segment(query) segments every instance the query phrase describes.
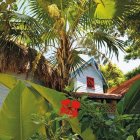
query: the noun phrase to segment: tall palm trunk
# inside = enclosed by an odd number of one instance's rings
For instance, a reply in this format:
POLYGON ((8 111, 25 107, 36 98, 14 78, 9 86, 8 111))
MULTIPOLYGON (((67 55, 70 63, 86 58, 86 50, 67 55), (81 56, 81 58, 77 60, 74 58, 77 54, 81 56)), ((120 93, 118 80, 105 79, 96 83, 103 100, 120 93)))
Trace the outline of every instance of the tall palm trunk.
POLYGON ((68 36, 64 30, 60 31, 60 46, 57 50, 57 54, 56 58, 58 63, 58 67, 57 68, 58 74, 60 78, 60 90, 63 91, 66 85, 68 85, 70 77, 71 67, 72 54, 70 53, 72 53, 71 49, 70 40, 68 36))

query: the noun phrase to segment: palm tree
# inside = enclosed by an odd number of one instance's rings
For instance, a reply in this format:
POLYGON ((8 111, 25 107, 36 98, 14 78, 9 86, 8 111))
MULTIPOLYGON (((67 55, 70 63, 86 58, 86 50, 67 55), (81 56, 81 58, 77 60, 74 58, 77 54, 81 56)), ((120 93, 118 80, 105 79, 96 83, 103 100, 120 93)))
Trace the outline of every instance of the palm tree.
MULTIPOLYGON (((97 52, 104 57, 107 53, 101 52, 103 47, 107 49, 105 49, 109 54, 113 53, 118 54, 118 48, 123 49, 123 42, 117 39, 115 35, 111 34, 108 34, 107 29, 105 30, 104 28, 110 27, 112 23, 114 23, 115 19, 119 19, 123 14, 122 14, 125 9, 125 4, 132 4, 127 0, 123 2, 106 0, 71 0, 67 1, 63 0, 31 0, 29 1, 23 0, 23 4, 28 10, 28 16, 15 13, 12 12, 16 21, 18 21, 19 26, 15 27, 14 25, 14 29, 21 29, 18 35, 15 35, 19 41, 19 37, 23 42, 28 41, 26 44, 36 46, 40 48, 46 48, 53 45, 54 55, 53 60, 54 68, 57 73, 58 80, 60 84, 59 90, 63 90, 65 86, 69 83, 70 79, 70 73, 76 69, 83 61, 78 55, 78 53, 86 53, 88 54, 92 52, 97 52), (74 44, 77 44, 82 41, 82 44, 88 44, 84 42, 91 41, 90 46, 87 47, 82 45, 78 46, 74 44), (25 37, 27 39, 22 39, 25 37), (29 3, 29 7, 27 6, 29 3), (23 24, 21 27, 21 23, 23 24)), ((10 21, 13 22, 13 20, 10 21)))

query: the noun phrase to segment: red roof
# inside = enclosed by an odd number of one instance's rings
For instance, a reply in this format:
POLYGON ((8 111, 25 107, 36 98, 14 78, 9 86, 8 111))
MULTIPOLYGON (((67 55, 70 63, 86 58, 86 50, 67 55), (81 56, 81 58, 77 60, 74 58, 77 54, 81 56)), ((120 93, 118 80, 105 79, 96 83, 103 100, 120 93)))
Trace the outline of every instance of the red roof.
POLYGON ((140 74, 139 74, 134 77, 128 80, 116 87, 109 89, 108 92, 110 94, 122 95, 122 96, 127 92, 134 82, 140 79, 140 74))

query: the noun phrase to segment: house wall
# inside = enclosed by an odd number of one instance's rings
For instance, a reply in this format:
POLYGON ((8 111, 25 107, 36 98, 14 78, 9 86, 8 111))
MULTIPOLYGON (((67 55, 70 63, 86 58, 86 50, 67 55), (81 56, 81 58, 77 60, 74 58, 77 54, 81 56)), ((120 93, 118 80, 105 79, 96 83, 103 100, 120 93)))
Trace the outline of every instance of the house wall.
POLYGON ((79 89, 75 92, 79 92, 94 93, 103 93, 103 85, 101 77, 99 76, 95 68, 93 67, 95 66, 87 66, 83 71, 82 69, 82 73, 81 71, 79 76, 78 73, 75 79, 74 77, 74 88, 77 89, 77 88, 79 89), (88 77, 92 77, 94 78, 95 88, 95 89, 88 88, 87 85, 87 75, 88 77))

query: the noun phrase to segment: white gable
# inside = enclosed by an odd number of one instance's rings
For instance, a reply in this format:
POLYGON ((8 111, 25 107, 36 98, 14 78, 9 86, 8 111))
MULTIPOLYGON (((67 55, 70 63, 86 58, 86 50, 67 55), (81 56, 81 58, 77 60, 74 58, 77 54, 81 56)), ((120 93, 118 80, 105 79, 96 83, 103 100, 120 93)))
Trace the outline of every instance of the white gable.
POLYGON ((78 73, 74 79, 74 88, 79 90, 75 91, 78 92, 93 93, 103 93, 103 84, 102 79, 99 74, 97 70, 94 65, 90 65, 86 67, 82 70, 82 73, 81 71, 79 76, 78 73), (87 85, 87 77, 91 77, 95 79, 94 80, 95 89, 88 88, 87 85))

